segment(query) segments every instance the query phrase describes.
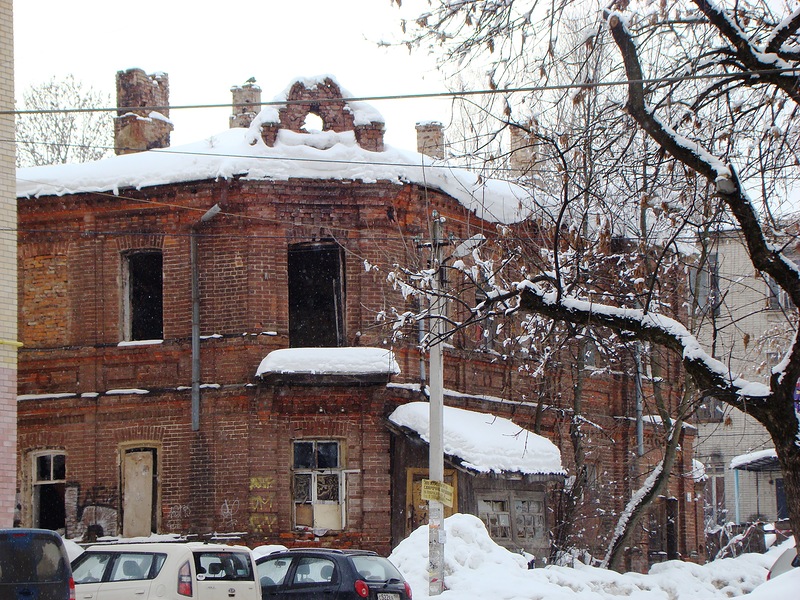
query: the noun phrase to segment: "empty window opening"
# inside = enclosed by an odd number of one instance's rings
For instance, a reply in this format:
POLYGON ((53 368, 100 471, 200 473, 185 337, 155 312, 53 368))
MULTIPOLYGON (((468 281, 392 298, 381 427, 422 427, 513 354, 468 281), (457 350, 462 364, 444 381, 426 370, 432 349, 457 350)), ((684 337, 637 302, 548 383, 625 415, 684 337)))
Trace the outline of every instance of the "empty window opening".
POLYGON ((324 123, 321 117, 315 113, 309 112, 305 119, 302 129, 309 133, 320 132, 324 131, 324 123))
POLYGON ((129 340, 163 339, 163 257, 160 251, 134 252, 125 256, 126 267, 125 272, 124 316, 125 326, 124 339, 129 340))
POLYGON ((289 336, 291 347, 336 347, 344 345, 345 338, 344 333, 343 305, 344 289, 342 248, 334 244, 301 244, 290 247, 288 257, 289 336))
POLYGON ((33 497, 33 527, 65 532, 65 506, 64 502, 66 474, 65 465, 65 454, 52 452, 35 455, 34 460, 33 497))

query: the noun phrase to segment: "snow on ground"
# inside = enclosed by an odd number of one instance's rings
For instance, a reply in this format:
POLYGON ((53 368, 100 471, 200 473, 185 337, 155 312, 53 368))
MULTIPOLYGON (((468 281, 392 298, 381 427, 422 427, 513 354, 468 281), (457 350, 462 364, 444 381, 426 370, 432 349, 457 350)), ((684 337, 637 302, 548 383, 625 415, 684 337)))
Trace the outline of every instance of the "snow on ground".
MULTIPOLYGON (((526 558, 500 547, 491 540, 482 522, 474 516, 458 514, 446 519, 445 566, 445 584, 448 589, 438 597, 444 600, 598 600, 624 598, 631 600, 715 600, 741 596, 745 600, 783 600, 797 597, 800 586, 800 568, 764 584, 767 571, 780 554, 782 546, 763 554, 747 554, 736 558, 720 559, 704 565, 678 561, 670 561, 655 565, 648 574, 627 573, 622 574, 577 563, 574 567, 550 566, 529 571, 526 558)), ((398 545, 389 558, 407 578, 412 588, 414 600, 428 599, 428 527, 423 525, 398 545)))

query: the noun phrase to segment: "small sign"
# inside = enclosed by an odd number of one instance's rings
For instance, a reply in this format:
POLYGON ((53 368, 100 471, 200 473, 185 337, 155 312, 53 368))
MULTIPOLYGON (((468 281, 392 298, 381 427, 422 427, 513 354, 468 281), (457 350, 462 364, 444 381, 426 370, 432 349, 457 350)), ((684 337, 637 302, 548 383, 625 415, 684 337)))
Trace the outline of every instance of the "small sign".
POLYGON ((422 480, 421 499, 429 501, 437 501, 446 506, 452 509, 453 505, 454 491, 453 487, 446 483, 424 479, 422 480))

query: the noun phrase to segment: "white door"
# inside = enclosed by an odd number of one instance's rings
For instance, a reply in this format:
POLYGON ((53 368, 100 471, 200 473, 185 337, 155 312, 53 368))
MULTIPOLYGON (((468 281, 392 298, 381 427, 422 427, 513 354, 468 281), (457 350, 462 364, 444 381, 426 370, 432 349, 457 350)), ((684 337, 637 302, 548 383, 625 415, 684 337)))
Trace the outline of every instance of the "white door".
POLYGON ((123 455, 123 537, 149 536, 152 532, 153 495, 154 473, 154 451, 150 449, 126 451, 123 455))

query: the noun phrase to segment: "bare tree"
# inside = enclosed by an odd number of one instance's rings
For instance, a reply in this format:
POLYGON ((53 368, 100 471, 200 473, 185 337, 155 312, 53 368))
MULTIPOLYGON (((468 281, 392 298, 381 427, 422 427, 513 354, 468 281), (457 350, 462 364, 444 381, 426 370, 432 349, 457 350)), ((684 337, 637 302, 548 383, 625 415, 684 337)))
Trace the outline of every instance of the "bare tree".
MULTIPOLYGON (((505 308, 578 327, 609 331, 677 353, 692 385, 679 405, 663 408, 673 427, 665 432, 666 448, 677 442, 676 433, 694 403, 711 396, 747 412, 768 428, 783 470, 792 528, 800 539, 800 429, 794 395, 800 370, 797 312, 790 314, 792 334, 781 362, 764 382, 745 381, 698 342, 694 311, 667 310, 660 289, 664 269, 684 270, 679 247, 686 242, 701 244, 716 230, 736 228, 743 238, 753 265, 800 306, 800 270, 789 256, 796 243, 795 231, 782 220, 787 189, 797 183, 797 124, 800 90, 800 9, 784 16, 773 13, 774 3, 746 0, 718 6, 703 0, 635 4, 622 0, 605 9, 595 4, 555 1, 544 6, 533 0, 464 0, 457 3, 431 0, 429 10, 404 23, 409 45, 440 50, 442 68, 457 72, 476 64, 485 65, 490 87, 503 91, 534 81, 540 89, 557 89, 567 54, 561 45, 568 19, 578 11, 598 16, 586 30, 584 43, 596 46, 611 37, 621 61, 606 53, 607 69, 593 72, 590 52, 581 59, 585 68, 572 78, 572 89, 585 90, 627 79, 626 95, 612 95, 577 128, 551 125, 532 134, 556 150, 572 183, 584 181, 584 190, 562 189, 549 247, 552 261, 533 260, 521 270, 525 278, 496 286, 490 297, 505 308), (636 290, 609 303, 574 276, 581 261, 562 263, 564 256, 578 256, 573 245, 564 253, 564 228, 590 236, 575 225, 581 214, 572 211, 578 198, 585 198, 609 235, 621 234, 640 243, 636 290), (618 160, 598 178, 577 179, 581 166, 594 169, 615 155, 618 160), (606 152, 589 153, 591 140, 606 152)), ((620 516, 620 524, 629 527, 642 512, 643 502, 657 493, 671 467, 668 451, 659 467, 662 474, 648 479, 620 516)), ((625 538, 624 533, 611 540, 605 562, 612 565, 625 538)), ((508 115, 494 113, 499 128, 514 125, 508 115)), ((493 310, 487 302, 476 311, 493 310)), ((508 105, 516 103, 507 91, 508 105)))
POLYGON ((93 110, 99 108, 109 108, 110 96, 83 84, 69 75, 62 80, 53 79, 25 90, 20 111, 30 111, 18 115, 16 124, 17 166, 22 167, 98 160, 110 154, 113 133, 110 113, 93 110), (60 109, 77 109, 82 112, 60 112, 60 109))

